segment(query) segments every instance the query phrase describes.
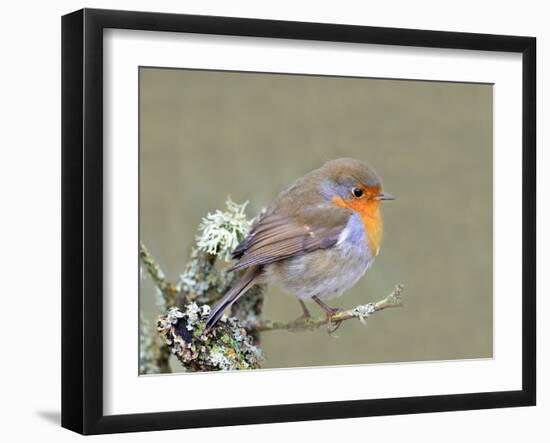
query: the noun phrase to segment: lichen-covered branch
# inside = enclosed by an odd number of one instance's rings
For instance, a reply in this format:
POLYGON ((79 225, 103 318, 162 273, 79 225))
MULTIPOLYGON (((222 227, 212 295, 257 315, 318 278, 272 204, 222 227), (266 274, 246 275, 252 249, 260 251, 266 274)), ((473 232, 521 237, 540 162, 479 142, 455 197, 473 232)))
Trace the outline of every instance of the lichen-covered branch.
POLYGON ((208 335, 204 335, 205 322, 210 310, 208 305, 199 306, 195 303, 190 303, 183 311, 175 307, 170 308, 167 314, 159 317, 157 325, 157 329, 165 345, 187 370, 197 372, 207 371, 252 369, 259 368, 263 358, 261 350, 254 344, 252 338, 234 317, 223 317, 208 335))
POLYGON ((148 320, 141 315, 140 316, 140 325, 139 370, 139 374, 150 374, 167 373, 171 372, 169 364, 169 359, 171 355, 170 349, 165 346, 160 341, 158 336, 148 320))
POLYGON ((190 259, 179 279, 179 286, 181 291, 179 296, 177 306, 182 307, 191 302, 196 302, 200 304, 210 304, 220 298, 228 290, 232 283, 234 278, 234 273, 230 273, 223 269, 216 267, 216 256, 206 252, 193 248, 190 255, 190 259))
POLYGON ((227 198, 225 211, 217 210, 203 218, 188 262, 176 285, 169 281, 144 245, 140 244, 140 258, 143 267, 156 286, 160 300, 156 303, 162 314, 158 319, 156 332, 163 342, 158 344, 154 337, 150 337, 148 326, 143 322, 140 334, 140 373, 170 372, 168 361, 169 355, 175 355, 186 370, 193 371, 224 369, 242 369, 258 367, 261 360, 261 350, 255 346, 259 343, 259 333, 253 332, 249 334, 241 327, 242 322, 258 321, 263 307, 264 287, 259 286, 251 290, 247 296, 233 305, 230 319, 226 317, 213 334, 206 339, 202 339, 203 315, 230 287, 238 273, 229 272, 218 262, 229 261, 233 250, 247 236, 254 219, 247 219, 244 210, 248 202, 240 205, 227 198), (180 328, 185 322, 185 329, 180 328))
MULTIPOLYGON (((175 307, 169 309, 168 313, 158 318, 157 329, 166 347, 188 371, 207 371, 253 369, 259 368, 264 359, 262 352, 254 340, 254 335, 266 331, 282 330, 295 331, 314 329, 326 324, 329 320, 325 317, 302 319, 292 322, 252 321, 242 325, 236 317, 228 317, 224 315, 208 334, 204 334, 206 320, 211 309, 207 304, 200 307, 195 303, 191 303, 182 310, 175 307)), ((353 309, 339 312, 333 315, 330 321, 338 324, 344 321, 356 318, 363 322, 371 315, 382 310, 402 306, 401 296, 404 285, 397 285, 389 295, 380 301, 358 306, 353 309)))
POLYGON ((167 280, 166 279, 164 273, 147 250, 144 244, 140 241, 139 252, 141 262, 157 287, 160 291, 166 306, 175 305, 177 296, 179 292, 179 288, 167 280))
POLYGON ((403 306, 402 297, 402 293, 404 286, 399 283, 388 296, 378 302, 361 305, 349 310, 343 310, 334 314, 330 319, 326 316, 314 318, 301 318, 295 321, 290 322, 265 320, 254 323, 253 321, 245 326, 249 330, 264 332, 263 331, 281 330, 296 331, 311 330, 327 324, 328 322, 337 323, 352 319, 358 319, 364 323, 368 317, 375 313, 385 309, 403 306))
POLYGON ((194 301, 200 304, 211 304, 219 299, 230 287, 235 277, 235 273, 228 272, 223 267, 217 266, 217 261, 227 262, 231 261, 231 254, 236 247, 247 235, 255 219, 247 219, 244 211, 248 203, 238 204, 227 198, 225 211, 217 210, 203 218, 200 224, 196 238, 196 246, 192 248, 189 261, 180 277, 179 285, 181 289, 180 302, 177 306, 182 307, 189 303, 194 301))

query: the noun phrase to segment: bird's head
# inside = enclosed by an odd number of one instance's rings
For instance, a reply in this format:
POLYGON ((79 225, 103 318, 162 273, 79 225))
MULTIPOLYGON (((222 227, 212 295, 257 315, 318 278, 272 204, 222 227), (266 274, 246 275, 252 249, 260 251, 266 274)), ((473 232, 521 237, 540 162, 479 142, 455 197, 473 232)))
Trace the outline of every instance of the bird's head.
POLYGON ((364 163, 354 159, 344 158, 328 162, 321 169, 321 193, 323 197, 338 206, 356 212, 360 217, 364 225, 369 246, 374 255, 378 255, 382 234, 382 221, 380 213, 380 203, 384 200, 394 200, 393 196, 382 191, 382 185, 380 179, 374 171, 364 163))
POLYGON ((321 182, 321 192, 324 197, 330 200, 339 206, 351 209, 363 215, 368 215, 377 210, 382 200, 394 200, 393 196, 382 191, 382 185, 379 177, 371 168, 361 161, 349 158, 342 158, 327 162, 321 169, 323 179, 321 182))

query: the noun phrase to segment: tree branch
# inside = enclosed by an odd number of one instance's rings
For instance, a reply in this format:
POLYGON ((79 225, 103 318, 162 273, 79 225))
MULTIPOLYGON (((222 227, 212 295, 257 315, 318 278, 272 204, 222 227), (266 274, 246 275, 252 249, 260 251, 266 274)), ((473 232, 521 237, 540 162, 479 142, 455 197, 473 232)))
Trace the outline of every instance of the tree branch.
MULTIPOLYGON (((389 308, 402 307, 403 304, 401 295, 404 287, 402 284, 398 284, 388 296, 377 302, 360 305, 352 309, 340 311, 334 314, 330 319, 330 323, 338 323, 355 318, 364 323, 367 317, 375 313, 389 308)), ((302 317, 297 320, 290 322, 265 320, 255 323, 250 323, 246 325, 246 329, 259 332, 277 330, 299 331, 315 329, 329 322, 329 318, 325 317, 307 318, 302 317)))
POLYGON ((176 304, 176 300, 179 290, 177 286, 167 280, 166 279, 164 274, 160 267, 155 261, 146 248, 144 244, 140 241, 139 254, 141 261, 150 277, 161 292, 167 307, 172 306, 176 304))

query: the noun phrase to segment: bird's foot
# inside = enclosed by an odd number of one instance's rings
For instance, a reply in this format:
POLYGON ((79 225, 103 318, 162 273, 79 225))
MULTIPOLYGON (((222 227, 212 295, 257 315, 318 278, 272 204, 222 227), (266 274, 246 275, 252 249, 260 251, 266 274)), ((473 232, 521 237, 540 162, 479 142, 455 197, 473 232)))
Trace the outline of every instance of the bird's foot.
POLYGON ((343 321, 334 321, 333 318, 340 310, 339 308, 335 308, 328 305, 318 298, 319 297, 314 296, 311 298, 325 311, 327 320, 327 331, 331 336, 341 325, 343 321))
POLYGON ((337 331, 343 322, 342 320, 333 320, 333 318, 337 313, 341 312, 341 310, 337 308, 332 308, 330 312, 327 311, 326 314, 327 321, 326 326, 328 334, 331 335, 337 331))
POLYGON ((305 312, 297 318, 292 322, 291 322, 289 330, 290 332, 294 332, 301 331, 308 328, 308 323, 311 318, 311 316, 309 312, 305 312))
POLYGON ((308 322, 311 318, 311 315, 304 302, 299 299, 299 302, 302 309, 302 315, 292 322, 289 330, 292 332, 300 331, 301 330, 308 329, 308 322))

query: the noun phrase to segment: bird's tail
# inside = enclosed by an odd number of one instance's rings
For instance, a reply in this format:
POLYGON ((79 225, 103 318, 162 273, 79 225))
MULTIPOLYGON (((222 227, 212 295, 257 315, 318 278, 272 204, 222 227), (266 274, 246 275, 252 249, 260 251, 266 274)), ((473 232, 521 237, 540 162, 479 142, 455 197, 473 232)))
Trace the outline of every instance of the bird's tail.
POLYGON ((210 331, 222 316, 225 310, 229 307, 242 295, 251 287, 255 284, 255 280, 260 272, 260 266, 254 266, 247 269, 243 275, 237 280, 211 311, 206 321, 205 328, 205 334, 210 331))

